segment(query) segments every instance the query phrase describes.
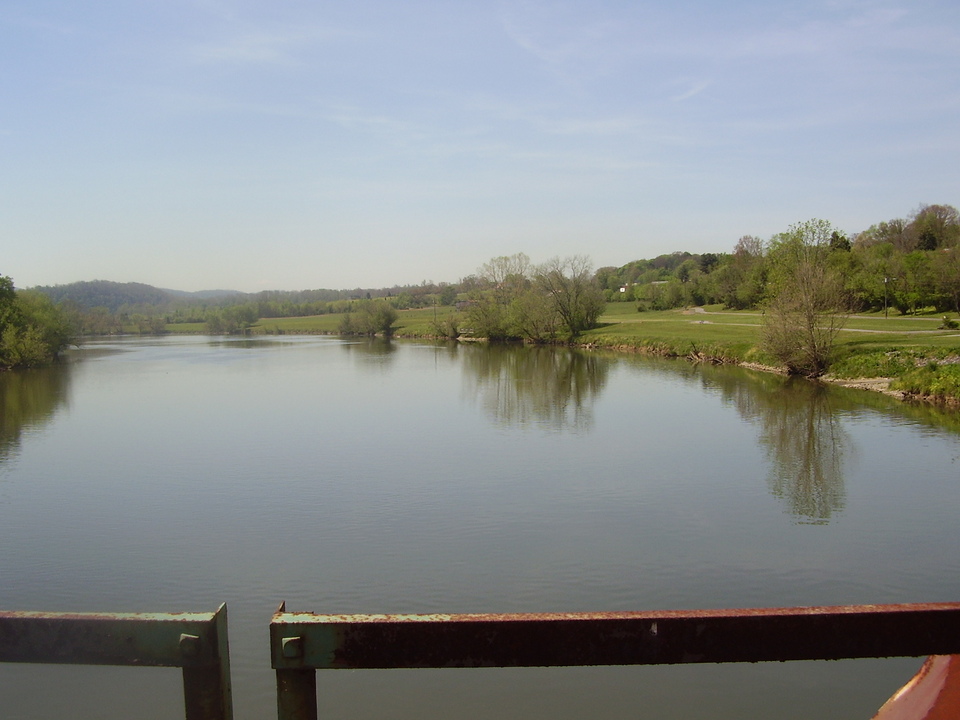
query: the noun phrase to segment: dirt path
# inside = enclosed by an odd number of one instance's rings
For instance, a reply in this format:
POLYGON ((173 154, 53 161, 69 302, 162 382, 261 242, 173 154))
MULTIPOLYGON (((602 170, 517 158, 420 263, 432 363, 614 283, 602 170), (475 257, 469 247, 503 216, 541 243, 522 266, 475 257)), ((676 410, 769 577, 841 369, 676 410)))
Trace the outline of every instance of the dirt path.
MULTIPOLYGON (((923 335, 941 332, 940 328, 928 330, 896 330, 853 328, 842 328, 842 332, 849 332, 883 334, 923 335)), ((697 306, 683 311, 683 314, 739 316, 747 315, 757 317, 761 317, 764 313, 726 312, 708 312, 702 307, 697 306)), ((726 325, 744 327, 757 327, 752 323, 722 323, 726 325)), ((872 320, 879 319, 867 316, 851 315, 851 319, 872 320)), ((917 320, 927 320, 931 322, 939 322, 938 318, 913 318, 917 320)), ((701 320, 691 321, 702 324, 709 324, 710 320, 701 320)), ((960 337, 960 334, 944 336, 945 337, 960 337)))

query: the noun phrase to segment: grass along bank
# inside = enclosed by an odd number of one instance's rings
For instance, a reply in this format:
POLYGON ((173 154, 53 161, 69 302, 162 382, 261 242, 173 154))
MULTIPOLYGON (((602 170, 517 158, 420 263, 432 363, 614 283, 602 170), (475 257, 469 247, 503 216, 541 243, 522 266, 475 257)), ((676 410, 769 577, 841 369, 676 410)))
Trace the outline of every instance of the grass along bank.
MULTIPOLYGON (((852 315, 838 337, 834 362, 825 380, 872 389, 894 391, 907 397, 918 397, 960 403, 960 330, 939 329, 943 316, 906 316, 877 314, 852 315)), ((728 311, 719 306, 658 311, 638 312, 634 303, 610 303, 597 326, 580 336, 581 346, 638 352, 710 362, 738 364, 776 370, 776 362, 759 349, 762 314, 755 311, 728 311)), ((330 314, 317 316, 261 319, 249 331, 255 334, 336 334, 342 314, 330 314)), ((398 311, 395 338, 437 338, 437 327, 456 313, 451 306, 398 311)), ((205 333, 203 323, 168 325, 169 333, 205 333)))
MULTIPOLYGON (((895 392, 901 396, 960 403, 960 331, 941 328, 943 316, 902 316, 886 317, 878 313, 851 316, 838 337, 830 372, 822 379, 851 386, 895 392)), ((601 319, 601 326, 584 334, 580 340, 591 346, 633 350, 706 361, 735 363, 775 369, 777 364, 759 348, 762 313, 725 311, 718 306, 703 308, 643 313, 612 307, 601 319)))

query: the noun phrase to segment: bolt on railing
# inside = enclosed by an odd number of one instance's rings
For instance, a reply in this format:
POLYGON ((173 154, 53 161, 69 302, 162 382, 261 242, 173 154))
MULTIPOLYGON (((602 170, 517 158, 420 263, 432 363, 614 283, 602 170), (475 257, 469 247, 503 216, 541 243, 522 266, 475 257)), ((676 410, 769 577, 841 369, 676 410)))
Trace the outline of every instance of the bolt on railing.
POLYGON ((278 720, 317 720, 316 669, 572 666, 744 662, 950 655, 960 653, 960 603, 929 604, 643 612, 458 615, 325 615, 287 612, 282 604, 270 623, 272 667, 277 671, 278 720))
POLYGON ((0 662, 166 667, 182 667, 186 720, 232 720, 232 709, 226 605, 212 613, 73 613, 0 611, 0 662))

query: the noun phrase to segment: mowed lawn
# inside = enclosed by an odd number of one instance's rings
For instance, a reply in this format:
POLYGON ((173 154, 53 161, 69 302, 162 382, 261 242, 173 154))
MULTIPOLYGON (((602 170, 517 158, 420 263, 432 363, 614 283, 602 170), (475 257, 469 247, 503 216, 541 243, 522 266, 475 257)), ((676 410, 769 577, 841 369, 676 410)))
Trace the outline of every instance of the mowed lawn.
MULTIPOLYGON (((704 308, 638 313, 631 303, 615 303, 608 306, 600 321, 601 326, 584 334, 583 341, 601 344, 615 344, 617 337, 629 342, 657 340, 673 343, 692 342, 727 344, 739 348, 759 345, 763 314, 756 311, 728 311, 717 305, 704 308)), ((850 316, 838 338, 840 347, 861 350, 895 348, 924 349, 942 349, 955 348, 960 352, 960 331, 938 329, 942 322, 942 316, 891 316, 885 318, 882 313, 850 316)))

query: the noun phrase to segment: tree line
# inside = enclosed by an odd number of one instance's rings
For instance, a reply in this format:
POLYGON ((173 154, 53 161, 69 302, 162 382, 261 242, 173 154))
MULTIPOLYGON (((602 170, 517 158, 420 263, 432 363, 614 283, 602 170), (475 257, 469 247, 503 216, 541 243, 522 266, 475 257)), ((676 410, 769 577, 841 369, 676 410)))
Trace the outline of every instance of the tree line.
MULTIPOLYGON (((815 348, 823 343, 813 338, 831 313, 827 308, 860 311, 893 309, 901 313, 960 311, 960 213, 951 205, 922 205, 908 217, 884 221, 850 237, 823 220, 802 223, 765 241, 750 235, 741 236, 730 253, 678 252, 594 271, 587 256, 556 258, 535 266, 524 253, 494 258, 457 283, 423 283, 380 289, 275 291, 248 294, 230 291, 178 293, 135 283, 91 282, 14 292, 12 281, 5 278, 0 331, 6 332, 0 364, 30 364, 59 353, 70 335, 102 335, 130 331, 160 334, 170 323, 205 323, 208 333, 242 333, 261 319, 328 314, 344 315, 338 330, 344 334, 391 334, 400 309, 457 305, 459 312, 445 314, 437 321, 436 334, 455 337, 463 332, 494 340, 521 339, 533 342, 571 340, 596 324, 606 302, 631 301, 639 311, 716 304, 732 309, 763 309, 795 333, 806 334, 815 348), (788 282, 804 277, 819 284, 802 292, 788 282), (817 322, 795 325, 814 306, 817 322)), ((822 373, 824 360, 817 350, 815 359, 781 358, 789 368, 808 374, 822 373)), ((765 335, 768 346, 774 346, 772 326, 765 335)))
MULTIPOLYGON (((832 226, 822 243, 826 252, 822 260, 840 275, 853 309, 859 311, 894 309, 903 314, 916 313, 929 308, 937 312, 960 312, 960 215, 951 205, 922 205, 908 217, 881 222, 850 237, 832 226)), ((738 240, 732 252, 695 254, 678 252, 648 260, 636 260, 619 268, 607 267, 597 270, 597 278, 608 301, 636 301, 640 310, 662 310, 686 306, 721 304, 730 309, 757 309, 770 299, 775 259, 771 252, 779 241, 778 235, 766 242, 749 234, 738 240)))
POLYGON ((86 281, 61 285, 32 288, 49 297, 69 314, 78 336, 112 335, 132 330, 142 334, 163 332, 168 324, 204 323, 211 333, 241 332, 260 319, 295 317, 349 313, 357 310, 366 300, 384 298, 396 310, 454 304, 458 291, 457 285, 424 281, 419 284, 381 288, 342 290, 323 289, 290 291, 264 291, 252 294, 225 290, 190 293, 160 289, 140 283, 120 283, 108 281, 86 281))

